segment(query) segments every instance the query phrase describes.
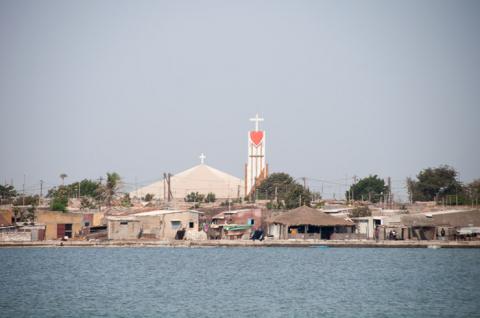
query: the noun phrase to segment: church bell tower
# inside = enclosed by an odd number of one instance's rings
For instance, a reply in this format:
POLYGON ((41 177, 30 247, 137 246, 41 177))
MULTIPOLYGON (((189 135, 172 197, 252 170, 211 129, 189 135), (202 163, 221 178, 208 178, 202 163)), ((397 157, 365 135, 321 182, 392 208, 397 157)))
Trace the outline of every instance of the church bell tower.
POLYGON ((259 130, 259 122, 263 122, 264 118, 260 118, 258 114, 256 114, 255 118, 251 118, 250 121, 255 122, 255 130, 248 132, 248 160, 245 166, 245 196, 251 196, 255 191, 255 187, 259 185, 268 175, 268 165, 266 164, 265 153, 265 131, 259 130))

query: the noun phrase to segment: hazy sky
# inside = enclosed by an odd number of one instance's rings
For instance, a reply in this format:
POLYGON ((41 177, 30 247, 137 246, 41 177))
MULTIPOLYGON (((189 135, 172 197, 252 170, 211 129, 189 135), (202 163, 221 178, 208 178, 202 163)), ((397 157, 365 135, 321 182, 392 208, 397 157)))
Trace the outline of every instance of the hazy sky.
MULTIPOLYGON (((0 178, 21 187, 25 173, 29 190, 37 189, 41 178, 50 186, 60 183, 59 173, 69 174, 66 183, 85 178, 97 178, 109 171, 117 171, 127 183, 141 185, 160 178, 163 172, 176 173, 199 163, 198 155, 203 151, 207 156, 206 164, 243 178, 243 166, 247 158, 247 131, 254 126, 247 120, 257 112, 266 119, 262 126, 267 132, 267 159, 271 171, 285 171, 296 177, 307 177, 341 183, 355 175, 362 177, 372 174, 393 178, 395 191, 400 191, 406 176, 414 176, 423 168, 445 164, 455 167, 465 182, 480 177, 480 1, 468 1, 138 1, 0 1, 0 178)), ((324 193, 344 191, 330 183, 325 185, 324 193)), ((322 183, 310 181, 312 188, 319 190, 322 183)))

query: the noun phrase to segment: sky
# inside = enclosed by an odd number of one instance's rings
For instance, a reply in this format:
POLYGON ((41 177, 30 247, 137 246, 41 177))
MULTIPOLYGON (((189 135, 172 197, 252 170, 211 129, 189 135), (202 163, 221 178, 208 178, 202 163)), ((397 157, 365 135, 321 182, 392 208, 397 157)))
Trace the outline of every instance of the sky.
POLYGON ((96 179, 110 171, 119 172, 126 185, 144 185, 161 178, 164 172, 176 173, 198 164, 200 152, 206 153, 208 165, 242 178, 247 156, 247 132, 255 126, 248 120, 257 113, 266 120, 259 127, 266 131, 266 157, 271 172, 287 172, 296 178, 307 177, 309 186, 328 197, 343 192, 342 184, 351 183, 353 176, 364 177, 373 174, 392 178, 394 192, 403 192, 406 177, 414 177, 421 169, 447 164, 458 170, 460 180, 467 182, 480 177, 479 121, 480 117, 480 2, 451 0, 399 1, 214 1, 0 1, 0 183, 11 182, 21 190, 25 178, 26 192, 38 192, 41 179, 47 188, 61 183, 60 174, 67 173, 66 183, 88 178, 96 179))

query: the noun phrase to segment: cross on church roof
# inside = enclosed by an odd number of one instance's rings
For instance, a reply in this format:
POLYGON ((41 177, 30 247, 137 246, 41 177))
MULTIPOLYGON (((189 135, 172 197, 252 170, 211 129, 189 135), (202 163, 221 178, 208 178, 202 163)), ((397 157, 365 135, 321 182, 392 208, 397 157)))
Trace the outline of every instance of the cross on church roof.
POLYGON ((263 122, 264 120, 264 118, 259 118, 258 112, 255 117, 256 118, 250 118, 250 121, 255 122, 255 131, 258 131, 259 122, 263 122))
POLYGON ((204 164, 204 162, 206 158, 206 157, 202 152, 200 156, 199 157, 199 158, 201 162, 201 164, 204 164))

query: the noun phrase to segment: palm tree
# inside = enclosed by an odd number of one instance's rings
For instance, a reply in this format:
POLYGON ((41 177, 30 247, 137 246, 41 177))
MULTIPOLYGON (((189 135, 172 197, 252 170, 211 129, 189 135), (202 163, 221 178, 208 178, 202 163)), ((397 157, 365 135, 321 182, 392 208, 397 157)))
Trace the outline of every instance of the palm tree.
POLYGON ((109 207, 111 206, 111 202, 119 187, 121 178, 120 177, 118 173, 114 172, 110 173, 107 173, 107 179, 105 187, 105 196, 106 202, 109 207))
POLYGON ((60 173, 60 177, 62 180, 62 185, 64 185, 64 180, 67 176, 68 178, 68 175, 64 173, 62 173, 61 175, 60 173))

